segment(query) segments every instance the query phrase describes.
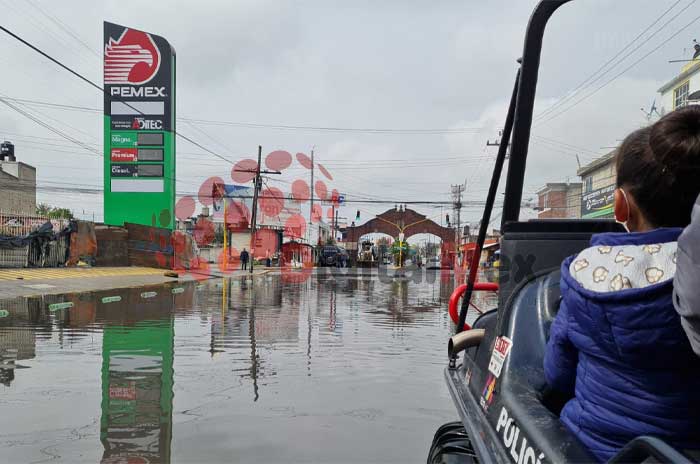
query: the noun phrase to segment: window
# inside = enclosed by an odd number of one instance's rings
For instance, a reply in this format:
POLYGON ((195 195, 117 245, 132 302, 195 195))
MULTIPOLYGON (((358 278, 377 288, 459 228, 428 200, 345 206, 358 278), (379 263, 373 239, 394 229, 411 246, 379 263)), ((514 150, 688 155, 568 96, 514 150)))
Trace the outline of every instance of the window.
POLYGON ((589 176, 584 179, 584 193, 588 193, 592 191, 593 189, 593 180, 592 176, 589 176))
POLYGON ((687 105, 688 100, 689 88, 689 81, 687 81, 675 89, 674 90, 674 109, 681 108, 687 105))
POLYGON ((543 209, 545 210, 549 208, 549 192, 548 192, 543 195, 543 209))

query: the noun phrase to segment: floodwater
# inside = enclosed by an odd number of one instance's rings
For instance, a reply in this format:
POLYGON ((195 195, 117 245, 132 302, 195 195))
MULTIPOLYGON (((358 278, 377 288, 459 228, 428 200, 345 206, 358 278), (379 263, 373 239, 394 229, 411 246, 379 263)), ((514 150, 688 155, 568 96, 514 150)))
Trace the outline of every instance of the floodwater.
POLYGON ((423 462, 437 426, 457 418, 443 380, 447 340, 453 329, 445 306, 454 286, 450 273, 428 273, 422 280, 316 276, 300 282, 287 282, 279 275, 254 280, 219 279, 184 285, 131 289, 0 302, 0 356, 0 462, 69 462, 136 463, 159 462, 423 462), (73 303, 69 308, 57 309, 54 303, 73 303))

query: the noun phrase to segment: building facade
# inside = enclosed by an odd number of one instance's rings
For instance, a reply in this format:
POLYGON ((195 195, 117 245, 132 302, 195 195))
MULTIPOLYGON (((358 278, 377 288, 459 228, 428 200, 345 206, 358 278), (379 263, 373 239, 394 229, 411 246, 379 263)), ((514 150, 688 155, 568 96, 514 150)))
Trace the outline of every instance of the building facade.
POLYGON ((580 206, 580 217, 584 219, 614 218, 613 208, 614 204, 614 194, 616 179, 615 155, 616 150, 605 155, 578 169, 577 174, 582 178, 582 188, 580 206))
POLYGON ((36 215, 36 170, 33 166, 20 162, 0 159, 0 212, 25 215, 36 215))
MULTIPOLYGON (((690 104, 700 104, 700 55, 691 60, 682 67, 679 74, 661 87, 658 91, 661 95, 659 113, 662 116, 667 113, 690 104)), ((696 51, 700 51, 700 46, 696 45, 696 51)))
POLYGON ((537 191, 538 199, 537 209, 538 213, 538 219, 571 218, 579 218, 581 209, 581 195, 582 183, 547 183, 544 187, 537 191))

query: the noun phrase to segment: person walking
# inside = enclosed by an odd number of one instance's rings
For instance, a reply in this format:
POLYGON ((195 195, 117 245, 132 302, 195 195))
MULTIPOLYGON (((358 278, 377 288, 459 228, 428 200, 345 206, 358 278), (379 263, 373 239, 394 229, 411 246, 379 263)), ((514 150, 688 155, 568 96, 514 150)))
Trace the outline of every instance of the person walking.
POLYGON ((248 263, 250 255, 249 255, 248 251, 244 248, 240 254, 241 268, 243 270, 247 270, 248 263))

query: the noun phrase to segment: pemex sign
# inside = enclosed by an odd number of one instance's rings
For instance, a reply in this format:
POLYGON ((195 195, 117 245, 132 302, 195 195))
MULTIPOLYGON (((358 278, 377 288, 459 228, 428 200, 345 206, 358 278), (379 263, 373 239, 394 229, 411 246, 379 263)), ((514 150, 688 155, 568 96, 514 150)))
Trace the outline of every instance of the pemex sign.
POLYGON ((104 220, 107 224, 120 226, 127 222, 172 229, 174 225, 175 187, 175 52, 166 39, 152 34, 108 22, 104 22, 104 190, 104 220))

